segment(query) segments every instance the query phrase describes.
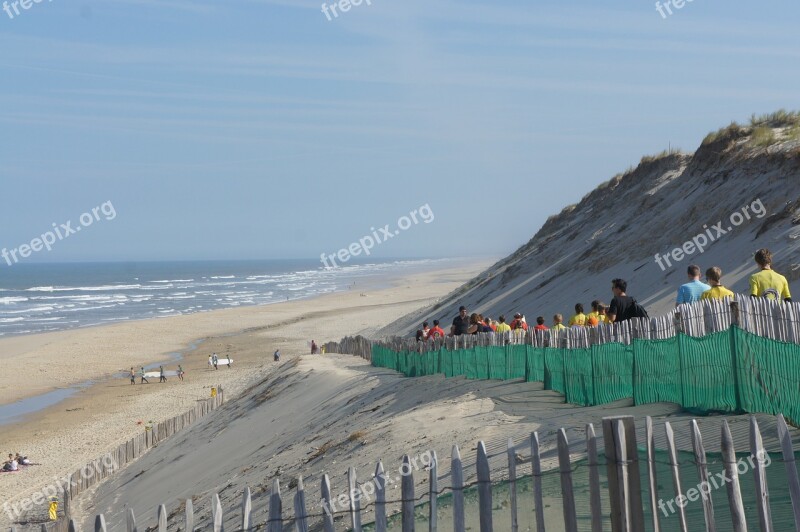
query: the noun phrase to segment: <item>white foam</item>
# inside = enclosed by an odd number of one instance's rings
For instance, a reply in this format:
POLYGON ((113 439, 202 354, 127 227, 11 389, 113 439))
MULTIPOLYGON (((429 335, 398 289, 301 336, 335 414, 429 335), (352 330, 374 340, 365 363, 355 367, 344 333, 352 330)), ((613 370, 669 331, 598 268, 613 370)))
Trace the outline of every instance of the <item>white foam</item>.
POLYGON ((14 303, 29 301, 27 297, 19 297, 11 296, 9 297, 1 297, 0 300, 0 304, 4 304, 6 305, 14 303))

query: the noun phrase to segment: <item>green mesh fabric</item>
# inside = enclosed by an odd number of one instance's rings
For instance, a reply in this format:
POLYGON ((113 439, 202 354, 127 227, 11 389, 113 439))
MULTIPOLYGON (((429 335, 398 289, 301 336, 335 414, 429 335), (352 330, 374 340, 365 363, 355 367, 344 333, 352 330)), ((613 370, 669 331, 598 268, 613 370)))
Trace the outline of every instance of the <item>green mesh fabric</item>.
POLYGON ((633 342, 635 371, 633 388, 635 405, 659 402, 670 402, 682 404, 682 390, 681 369, 678 337, 661 340, 645 340, 635 339, 633 342))
POLYGON ((544 354, 544 385, 545 389, 557 391, 562 394, 566 392, 564 373, 564 360, 565 348, 543 348, 544 354))
POLYGON ((592 354, 591 349, 585 348, 575 349, 564 350, 565 395, 567 402, 578 405, 589 406, 594 404, 594 393, 592 361, 592 354))
POLYGON ((737 355, 736 363, 739 397, 742 409, 748 412, 761 412, 773 414, 781 413, 795 425, 800 421, 800 387, 797 380, 800 375, 800 346, 766 339, 734 327, 734 339, 737 355))
POLYGON ((690 337, 682 334, 678 336, 680 349, 682 386, 682 406, 690 410, 703 413, 710 412, 735 412, 737 408, 733 358, 731 354, 731 329, 699 338, 690 337))
POLYGON ((476 379, 487 380, 494 377, 490 377, 489 358, 489 352, 488 347, 482 346, 475 347, 476 371, 476 379))
POLYGON ((594 404, 604 404, 626 398, 633 398, 633 346, 617 343, 610 343, 601 345, 595 345, 591 347, 594 373, 594 404))
POLYGON ((538 348, 531 345, 526 345, 526 380, 529 382, 544 382, 545 378, 544 348, 538 348))
POLYGON ((771 414, 782 413, 794 423, 800 422, 800 389, 797 385, 797 377, 800 373, 800 345, 788 344, 760 337, 732 326, 729 330, 697 338, 681 335, 665 340, 634 340, 631 345, 612 343, 593 346, 589 349, 539 348, 528 345, 478 347, 449 351, 444 348, 423 354, 408 351, 397 353, 383 346, 372 346, 372 362, 373 366, 390 368, 410 377, 444 373, 446 377, 465 376, 470 379, 522 379, 544 383, 544 388, 565 394, 567 402, 582 405, 598 405, 632 397, 636 405, 657 402, 673 402, 698 413, 721 412, 761 412, 771 414))
POLYGON ((493 380, 505 380, 507 363, 506 358, 506 347, 486 347, 487 357, 489 378, 493 380))
POLYGON ((453 367, 452 360, 453 352, 449 351, 442 347, 440 350, 440 369, 443 374, 448 378, 453 377, 453 367))
POLYGON ((505 353, 502 347, 493 349, 498 350, 496 356, 506 356, 506 372, 505 379, 526 379, 526 369, 527 345, 510 345, 505 347, 505 353))

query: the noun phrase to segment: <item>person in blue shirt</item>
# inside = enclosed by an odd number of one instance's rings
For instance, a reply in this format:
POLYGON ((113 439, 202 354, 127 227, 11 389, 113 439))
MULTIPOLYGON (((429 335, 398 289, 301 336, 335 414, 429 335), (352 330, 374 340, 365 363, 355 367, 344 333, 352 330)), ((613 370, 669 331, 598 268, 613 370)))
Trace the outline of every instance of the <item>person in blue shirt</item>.
POLYGON ((690 281, 680 287, 677 294, 676 307, 681 304, 694 302, 700 300, 703 293, 711 289, 710 286, 700 281, 701 271, 700 267, 696 265, 690 265, 687 270, 687 273, 690 281))

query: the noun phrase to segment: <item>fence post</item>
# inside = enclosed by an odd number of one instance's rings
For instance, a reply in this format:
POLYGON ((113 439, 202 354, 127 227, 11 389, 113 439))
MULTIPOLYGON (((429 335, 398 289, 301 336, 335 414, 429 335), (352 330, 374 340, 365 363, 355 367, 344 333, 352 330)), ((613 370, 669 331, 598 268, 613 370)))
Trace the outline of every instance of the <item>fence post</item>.
POLYGON ((634 420, 634 416, 615 416, 602 419, 607 467, 608 483, 613 532, 621 532, 629 530, 645 530, 644 518, 636 436, 634 420), (626 529, 625 522, 631 527, 626 529))
POLYGON ((739 305, 735 300, 730 303, 731 313, 731 327, 729 328, 730 340, 731 358, 733 381, 735 400, 735 412, 742 412, 742 405, 739 380, 738 359, 738 347, 736 339, 737 331, 740 327, 740 318, 739 305))

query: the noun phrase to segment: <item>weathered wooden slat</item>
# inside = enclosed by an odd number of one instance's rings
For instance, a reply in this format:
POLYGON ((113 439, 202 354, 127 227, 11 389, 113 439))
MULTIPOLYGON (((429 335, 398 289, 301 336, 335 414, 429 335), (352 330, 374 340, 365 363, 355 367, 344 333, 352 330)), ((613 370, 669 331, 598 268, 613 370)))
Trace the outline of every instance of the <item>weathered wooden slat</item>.
POLYGON ((214 493, 212 497, 212 512, 213 532, 223 532, 223 512, 220 499, 217 493, 214 493))
POLYGON ((532 432, 530 437, 531 447, 532 474, 534 485, 534 497, 536 521, 536 528, 537 532, 545 532, 545 526, 543 502, 542 477, 540 451, 540 446, 537 432, 532 432))
POLYGON ((651 511, 653 524, 653 528, 654 532, 660 532, 660 518, 657 507, 658 489, 657 476, 655 458, 655 445, 653 425, 653 421, 651 416, 646 416, 646 443, 648 466, 648 473, 651 511))
POLYGON ((414 505, 415 499, 413 473, 410 463, 410 459, 408 455, 404 455, 402 461, 401 497, 402 525, 403 532, 414 532, 415 528, 414 515, 414 505))
POLYGON ((561 489, 563 504, 564 523, 566 532, 577 532, 577 519, 572 478, 572 473, 568 439, 565 431, 563 428, 558 431, 557 442, 558 440, 558 450, 559 468, 561 480, 561 489))
MULTIPOLYGON (((129 507, 126 513, 126 532, 138 532, 133 508, 129 507)), ((192 532, 191 529, 187 529, 187 532, 192 532)))
POLYGON ((103 514, 102 513, 98 515, 97 515, 95 519, 95 523, 94 528, 95 532, 106 532, 106 524, 105 519, 103 514))
POLYGON ((308 532, 307 514, 304 489, 302 476, 299 476, 297 484, 297 489, 294 500, 295 524, 296 532, 308 532))
POLYGON ((783 414, 777 415, 777 434, 781 445, 784 464, 786 472, 793 510, 795 523, 795 528, 796 532, 800 532, 800 481, 798 474, 792 440, 785 420, 783 414))
POLYGON ((70 519, 69 521, 68 528, 68 532, 76 532, 78 529, 76 524, 73 519, 70 519))
POLYGON ((515 448, 513 444, 513 440, 509 437, 507 447, 507 453, 509 476, 509 491, 511 518, 511 532, 518 532, 518 520, 517 497, 516 474, 516 457, 515 448))
POLYGON ((161 504, 158 508, 158 532, 167 532, 167 513, 165 505, 161 504))
POLYGON ((276 477, 273 481, 272 491, 270 495, 269 504, 269 511, 267 527, 267 532, 282 532, 283 525, 282 522, 282 503, 279 480, 276 477))
POLYGON ((451 476, 453 496, 453 506, 454 532, 465 532, 464 496, 463 491, 463 476, 462 461, 458 446, 454 445, 452 449, 451 462, 451 476))
POLYGON ((386 491, 385 487, 386 483, 386 478, 382 462, 379 462, 376 466, 375 476, 376 494, 375 519, 375 532, 386 532, 387 528, 387 521, 385 504, 386 502, 386 491))
POLYGON ((484 442, 480 440, 477 450, 477 473, 479 504, 479 519, 481 532, 492 532, 492 490, 489 465, 488 460, 488 456, 484 442))
POLYGON ((357 483, 357 478, 355 469, 351 466, 348 470, 348 480, 349 492, 348 496, 349 500, 349 509, 351 520, 351 525, 353 532, 361 532, 361 510, 360 503, 361 495, 357 483))
POLYGON ((194 530, 193 502, 191 498, 186 500, 185 505, 185 532, 193 532, 194 530))
POLYGON ((334 532, 334 523, 333 508, 335 508, 332 504, 331 496, 330 479, 326 473, 323 477, 321 484, 321 489, 322 499, 325 511, 323 517, 323 527, 325 532, 334 532))
POLYGON ((242 505, 242 516, 241 527, 242 531, 248 532, 251 527, 251 521, 252 507, 251 492, 249 487, 245 487, 243 494, 242 505))
POLYGON ((590 496, 590 505, 592 524, 592 532, 602 532, 601 490, 600 484, 596 434, 592 423, 586 424, 586 443, 589 472, 590 496))
POLYGON ((681 487, 680 472, 675 443, 674 438, 674 433, 669 422, 665 422, 665 428, 668 452, 672 474, 675 498, 680 528, 681 532, 688 532, 688 529, 685 512, 685 504, 684 497, 681 487))
POLYGON ((733 529, 734 532, 746 532, 747 530, 744 507, 741 495, 737 464, 732 435, 727 420, 724 420, 722 425, 721 442, 721 448, 724 471, 724 481, 726 485, 729 505, 733 529))
POLYGON ((705 523, 707 532, 715 532, 716 528, 712 497, 705 451, 700 430, 696 420, 691 420, 690 426, 692 445, 698 474, 700 490, 700 494, 704 510, 705 523))
POLYGON ((766 452, 764 448, 761 434, 755 416, 750 416, 750 442, 754 475, 756 495, 756 500, 759 516, 759 525, 762 532, 772 532, 773 528, 772 524, 771 511, 769 503, 769 493, 766 476, 765 461, 766 452))
POLYGON ((437 532, 438 508, 438 459, 436 451, 434 450, 430 452, 432 457, 432 461, 429 468, 429 532, 437 532))
POLYGON ((619 524, 620 530, 625 531, 632 530, 632 515, 630 491, 630 486, 628 462, 627 443, 624 422, 619 419, 613 420, 613 437, 615 454, 615 461, 617 472, 617 486, 619 505, 619 524))

